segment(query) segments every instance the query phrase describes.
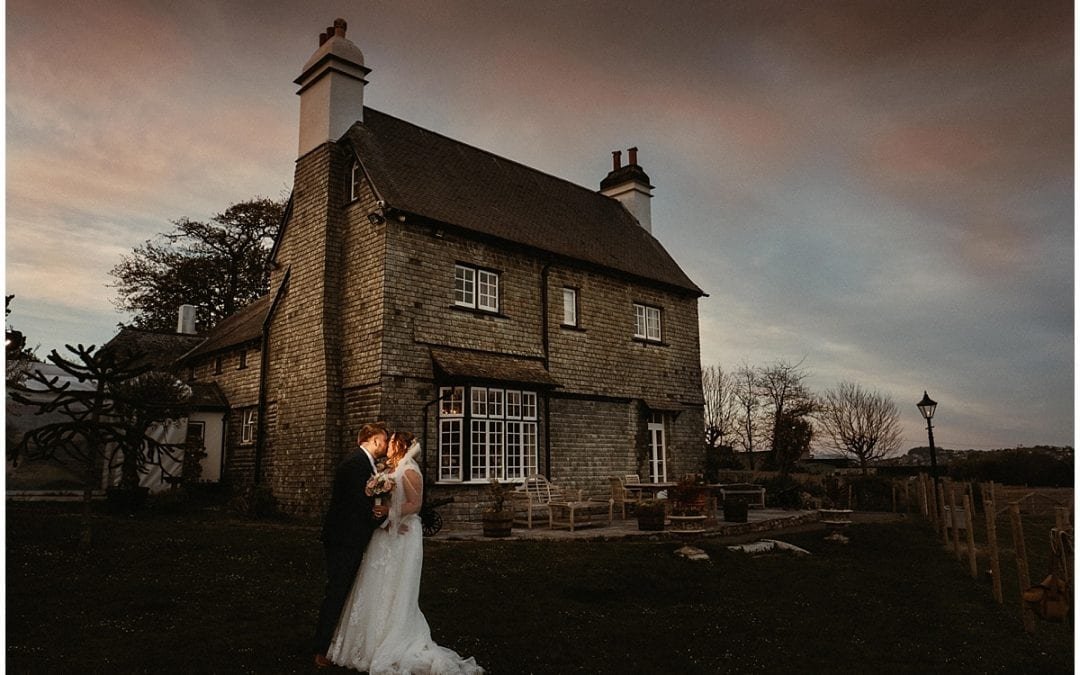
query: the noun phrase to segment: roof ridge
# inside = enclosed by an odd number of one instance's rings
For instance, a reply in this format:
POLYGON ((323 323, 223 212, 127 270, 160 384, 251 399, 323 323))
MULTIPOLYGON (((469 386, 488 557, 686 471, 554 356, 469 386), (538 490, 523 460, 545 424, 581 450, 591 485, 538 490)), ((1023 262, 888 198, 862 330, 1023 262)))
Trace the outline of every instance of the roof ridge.
MULTIPOLYGON (((531 173, 538 174, 563 183, 593 195, 603 197, 614 202, 618 201, 602 193, 598 190, 593 190, 563 177, 555 175, 527 165, 522 162, 499 155, 491 151, 451 137, 439 132, 431 130, 409 121, 370 107, 364 106, 365 113, 372 112, 413 127, 427 133, 437 136, 453 143, 484 154, 496 159, 513 164, 531 173)), ((359 120, 357 124, 364 125, 359 120)))

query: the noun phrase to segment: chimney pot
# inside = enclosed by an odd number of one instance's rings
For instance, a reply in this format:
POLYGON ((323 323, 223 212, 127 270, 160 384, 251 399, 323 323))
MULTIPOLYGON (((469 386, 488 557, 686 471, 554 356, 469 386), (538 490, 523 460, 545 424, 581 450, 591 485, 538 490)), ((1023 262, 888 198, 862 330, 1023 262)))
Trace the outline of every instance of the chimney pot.
POLYGON ((345 37, 347 28, 347 22, 342 18, 337 18, 334 22, 334 35, 341 37, 345 37))
POLYGON ((632 147, 628 149, 629 157, 629 165, 633 166, 637 166, 637 155, 638 147, 632 147))
POLYGON ((328 37, 326 33, 321 33, 319 36, 319 45, 320 47, 326 43, 328 37))
POLYGON ((621 167, 621 151, 612 151, 613 161, 613 170, 619 170, 621 167))
POLYGON ((177 329, 177 334, 196 335, 196 307, 189 304, 183 304, 179 306, 177 329))

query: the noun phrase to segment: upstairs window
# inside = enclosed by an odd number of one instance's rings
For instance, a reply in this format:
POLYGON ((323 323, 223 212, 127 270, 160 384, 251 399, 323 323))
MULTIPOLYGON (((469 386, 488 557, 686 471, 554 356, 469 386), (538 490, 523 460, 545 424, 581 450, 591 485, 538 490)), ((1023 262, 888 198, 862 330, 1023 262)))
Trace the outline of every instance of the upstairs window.
POLYGON ((499 277, 498 273, 465 265, 457 264, 455 268, 455 278, 454 301, 455 305, 492 312, 499 312, 499 277))
POLYGON ((363 174, 359 162, 357 161, 352 164, 350 179, 350 201, 354 201, 360 197, 360 182, 363 174))
POLYGON ((563 312, 564 314, 562 324, 565 326, 570 326, 574 327, 578 326, 577 290, 573 288, 563 287, 563 312))
POLYGON ((242 411, 241 422, 241 444, 250 444, 254 442, 255 436, 255 429, 257 422, 257 408, 248 408, 242 411))
POLYGON ((634 303, 635 315, 635 330, 634 337, 640 339, 658 342, 662 340, 661 319, 661 310, 655 307, 634 303))

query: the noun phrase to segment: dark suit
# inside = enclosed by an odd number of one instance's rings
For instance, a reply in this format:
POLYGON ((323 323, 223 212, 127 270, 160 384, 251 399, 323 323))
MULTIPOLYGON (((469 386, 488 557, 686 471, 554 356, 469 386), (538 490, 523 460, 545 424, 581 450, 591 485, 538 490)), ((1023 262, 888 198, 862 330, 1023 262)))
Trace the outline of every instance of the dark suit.
POLYGON ((373 517, 374 500, 365 493, 366 483, 373 473, 371 463, 363 450, 359 449, 337 466, 330 503, 324 521, 320 539, 324 545, 327 568, 327 581, 324 598, 320 610, 314 643, 315 653, 326 654, 344 605, 358 571, 366 548, 374 531, 381 522, 373 517))

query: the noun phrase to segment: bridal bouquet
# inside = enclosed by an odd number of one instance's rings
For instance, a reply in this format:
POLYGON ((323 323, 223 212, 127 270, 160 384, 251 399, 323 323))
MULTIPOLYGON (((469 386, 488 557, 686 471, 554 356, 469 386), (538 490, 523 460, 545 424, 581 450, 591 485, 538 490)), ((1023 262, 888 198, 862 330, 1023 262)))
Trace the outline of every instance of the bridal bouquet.
POLYGON ((388 495, 393 489, 395 485, 394 481, 387 472, 382 471, 373 475, 368 481, 365 488, 365 492, 368 496, 375 497, 375 505, 381 505, 383 496, 388 495))

